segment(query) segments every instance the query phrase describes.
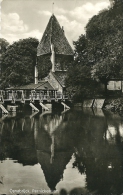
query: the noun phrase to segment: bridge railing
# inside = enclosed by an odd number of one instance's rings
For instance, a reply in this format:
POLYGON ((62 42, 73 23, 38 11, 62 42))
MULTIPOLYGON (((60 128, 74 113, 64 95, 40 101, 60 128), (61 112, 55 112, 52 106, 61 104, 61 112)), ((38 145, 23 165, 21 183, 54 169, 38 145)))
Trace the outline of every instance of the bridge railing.
POLYGON ((68 99, 68 95, 63 95, 63 99, 68 99))
POLYGON ((5 100, 13 101, 14 99, 14 101, 29 100, 45 100, 49 101, 53 100, 68 99, 68 96, 65 94, 60 93, 56 91, 44 91, 46 92, 42 91, 26 90, 7 90, 9 91, 5 90, 4 92, 4 90, 0 90, 0 96, 5 100))

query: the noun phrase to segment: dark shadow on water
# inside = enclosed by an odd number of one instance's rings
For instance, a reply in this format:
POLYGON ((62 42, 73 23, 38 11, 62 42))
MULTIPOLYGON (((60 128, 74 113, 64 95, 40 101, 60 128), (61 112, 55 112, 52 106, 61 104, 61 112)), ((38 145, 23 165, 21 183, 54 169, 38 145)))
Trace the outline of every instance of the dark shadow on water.
POLYGON ((11 158, 24 166, 29 165, 33 166, 38 163, 41 165, 47 184, 51 190, 55 190, 57 185, 63 178, 64 171, 73 154, 75 159, 73 163, 73 168, 78 170, 78 175, 82 174, 86 174, 86 185, 82 188, 79 186, 69 192, 65 188, 60 191, 60 195, 65 195, 66 193, 73 194, 98 194, 102 195, 107 194, 123 194, 123 121, 121 117, 112 113, 100 110, 82 109, 84 110, 73 110, 63 113, 56 112, 52 113, 40 113, 35 115, 20 113, 13 117, 7 117, 0 121, 0 160, 3 161, 7 158, 11 158))

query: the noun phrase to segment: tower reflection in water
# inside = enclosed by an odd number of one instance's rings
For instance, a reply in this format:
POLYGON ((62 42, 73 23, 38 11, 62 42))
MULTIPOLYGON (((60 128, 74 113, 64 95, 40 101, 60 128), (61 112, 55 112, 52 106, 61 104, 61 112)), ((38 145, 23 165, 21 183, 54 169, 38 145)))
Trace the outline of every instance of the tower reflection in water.
MULTIPOLYGON (((73 155, 73 170, 78 168, 78 179, 80 174, 85 175, 86 181, 84 188, 80 188, 83 186, 78 186, 76 180, 76 187, 79 187, 80 191, 90 192, 94 194, 98 194, 123 193, 123 187, 122 185, 123 181, 123 122, 119 115, 108 112, 104 112, 100 110, 92 110, 87 109, 83 110, 72 110, 62 114, 60 113, 45 113, 27 116, 18 113, 16 117, 11 117, 1 118, 0 125, 0 159, 3 163, 8 158, 15 160, 20 164, 33 166, 39 163, 44 174, 48 187, 52 190, 58 189, 58 187, 64 178, 64 173, 67 165, 73 155)), ((64 188, 68 191, 67 184, 64 188)))

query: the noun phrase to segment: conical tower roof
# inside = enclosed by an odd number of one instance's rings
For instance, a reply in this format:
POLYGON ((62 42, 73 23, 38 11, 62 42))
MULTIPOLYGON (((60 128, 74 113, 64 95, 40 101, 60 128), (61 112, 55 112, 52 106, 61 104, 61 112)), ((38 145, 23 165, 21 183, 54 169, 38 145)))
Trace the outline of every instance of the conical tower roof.
POLYGON ((64 32, 62 28, 61 28, 59 23, 54 15, 52 15, 49 21, 44 33, 40 42, 37 49, 37 56, 48 54, 52 53, 51 52, 51 44, 55 45, 54 46, 54 49, 56 54, 71 55, 73 55, 73 51, 71 47, 64 34, 64 32))

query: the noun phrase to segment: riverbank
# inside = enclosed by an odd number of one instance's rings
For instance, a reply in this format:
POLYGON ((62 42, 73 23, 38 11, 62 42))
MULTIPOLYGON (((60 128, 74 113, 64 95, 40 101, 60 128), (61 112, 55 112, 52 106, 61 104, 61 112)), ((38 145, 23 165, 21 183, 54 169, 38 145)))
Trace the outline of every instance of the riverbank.
POLYGON ((120 114, 121 115, 123 115, 123 98, 107 98, 105 101, 104 105, 104 109, 114 111, 112 112, 116 112, 120 114))
MULTIPOLYGON (((116 112, 123 116, 123 98, 107 98, 106 97, 105 102, 103 98, 102 100, 102 105, 104 106, 100 107, 106 110, 109 110, 116 113, 116 112), (104 105, 103 102, 103 100, 104 101, 104 105)), ((93 101, 95 99, 91 99, 89 100, 88 98, 88 102, 86 99, 87 102, 86 103, 87 105, 86 106, 88 107, 92 107, 94 106, 95 108, 93 101)), ((82 102, 83 103, 75 103, 75 107, 85 107, 85 101, 84 99, 82 102)))

